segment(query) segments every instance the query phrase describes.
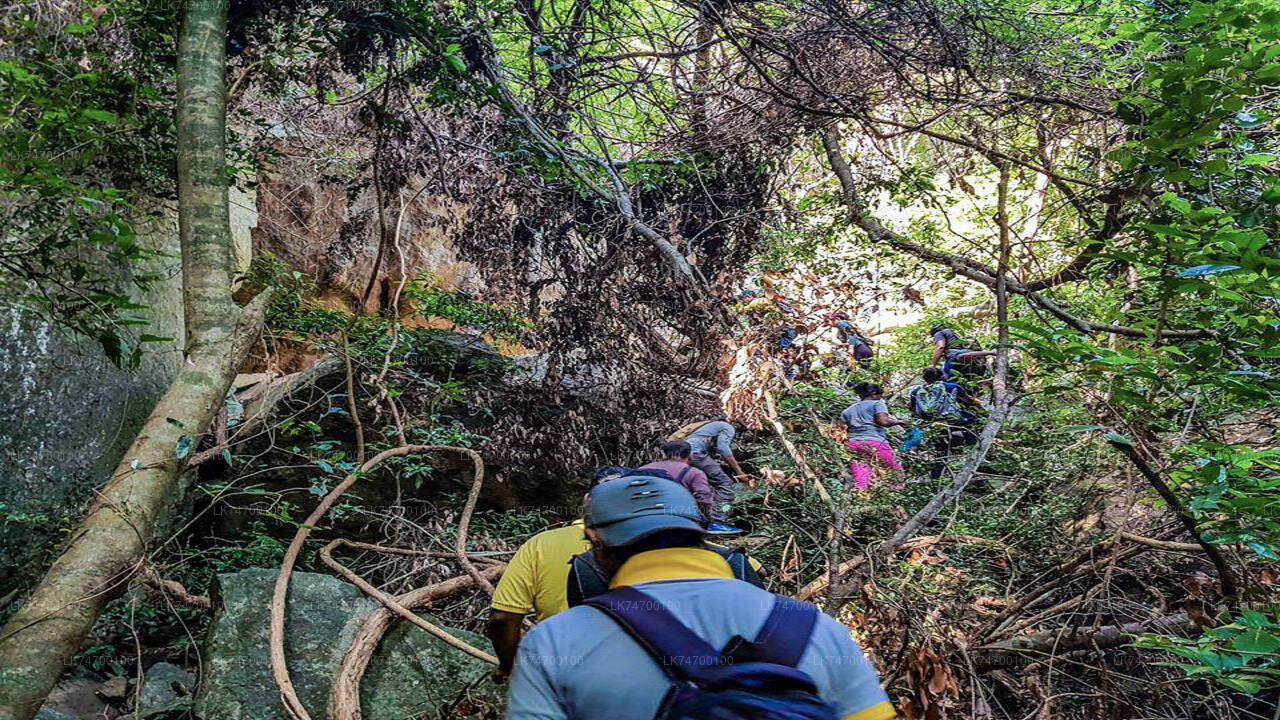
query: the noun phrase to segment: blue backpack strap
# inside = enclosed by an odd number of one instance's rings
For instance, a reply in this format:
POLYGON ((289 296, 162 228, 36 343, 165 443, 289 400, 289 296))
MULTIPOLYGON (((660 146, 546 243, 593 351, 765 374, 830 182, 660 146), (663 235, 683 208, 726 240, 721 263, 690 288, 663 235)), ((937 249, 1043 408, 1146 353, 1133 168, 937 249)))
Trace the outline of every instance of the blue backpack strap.
POLYGON ((793 668, 797 666, 807 647, 818 617, 815 605, 776 595, 770 614, 752 644, 754 651, 761 660, 793 668))
POLYGON ((642 592, 630 587, 622 587, 587 600, 583 604, 597 608, 610 617, 649 653, 672 681, 698 680, 705 677, 706 672, 719 666, 721 654, 690 630, 656 600, 642 592))

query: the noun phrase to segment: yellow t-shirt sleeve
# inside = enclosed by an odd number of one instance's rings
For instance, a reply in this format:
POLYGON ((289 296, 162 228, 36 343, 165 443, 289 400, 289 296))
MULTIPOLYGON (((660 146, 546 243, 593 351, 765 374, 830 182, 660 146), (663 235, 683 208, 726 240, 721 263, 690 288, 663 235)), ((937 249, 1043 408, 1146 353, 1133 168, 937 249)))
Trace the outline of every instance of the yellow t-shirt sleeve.
POLYGON ((840 720, 890 720, 896 716, 896 711, 890 702, 882 702, 857 712, 845 716, 840 720))
POLYGON ((532 542, 526 542, 516 552, 500 579, 491 601, 491 607, 496 610, 518 614, 532 614, 535 610, 534 602, 537 571, 537 552, 532 542))

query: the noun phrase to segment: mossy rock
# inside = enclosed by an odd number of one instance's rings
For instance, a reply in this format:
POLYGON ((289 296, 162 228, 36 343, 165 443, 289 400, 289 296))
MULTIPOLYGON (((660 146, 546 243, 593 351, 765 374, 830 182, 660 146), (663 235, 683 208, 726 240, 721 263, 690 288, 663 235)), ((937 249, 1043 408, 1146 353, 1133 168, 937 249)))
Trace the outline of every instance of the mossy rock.
MULTIPOLYGON (((206 720, 288 720, 270 671, 268 643, 270 601, 277 570, 255 568, 220 576, 213 622, 205 649, 205 670, 195 711, 206 720)), ((398 623, 384 638, 362 682, 362 709, 365 720, 398 720, 437 715, 437 710, 467 697, 466 706, 502 708, 502 691, 484 678, 488 666, 404 623, 398 623)), ((329 692, 336 672, 359 624, 381 606, 354 586, 327 575, 294 572, 289 588, 285 646, 291 677, 299 698, 314 719, 328 717, 329 692)), ((473 633, 450 628, 452 634, 480 648, 488 643, 473 633)))

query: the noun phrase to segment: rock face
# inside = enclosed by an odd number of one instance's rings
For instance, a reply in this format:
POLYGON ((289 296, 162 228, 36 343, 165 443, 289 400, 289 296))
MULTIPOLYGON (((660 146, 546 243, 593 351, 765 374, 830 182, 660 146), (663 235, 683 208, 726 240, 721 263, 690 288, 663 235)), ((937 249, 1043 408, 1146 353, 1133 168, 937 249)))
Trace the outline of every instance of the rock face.
MULTIPOLYGON (((479 281, 469 264, 460 259, 454 243, 468 228, 469 204, 438 193, 420 192, 424 183, 434 183, 435 179, 413 179, 400 197, 407 202, 401 214, 392 200, 386 221, 400 228, 398 244, 403 256, 389 250, 379 257, 381 230, 377 215, 376 193, 372 186, 335 180, 327 174, 341 172, 342 162, 318 172, 309 159, 284 157, 260 186, 256 204, 263 221, 253 230, 253 248, 257 255, 268 251, 317 282, 324 296, 356 309, 374 312, 386 304, 402 277, 434 276, 445 289, 476 289, 479 281), (367 304, 363 302, 366 290, 370 290, 367 304), (375 275, 373 269, 376 260, 379 265, 375 275)), ((362 161, 353 157, 344 162, 353 166, 362 161)))
POLYGON ((159 662, 147 669, 137 701, 136 714, 143 717, 179 708, 186 704, 195 687, 195 675, 167 662, 159 662))
MULTIPOLYGON (((205 672, 196 706, 197 715, 208 720, 287 720, 270 669, 268 645, 269 602, 277 572, 273 569, 251 569, 220 576, 214 621, 205 650, 205 672)), ((365 720, 405 720, 422 716, 436 716, 437 708, 454 703, 472 681, 481 680, 470 692, 471 706, 501 707, 501 691, 483 678, 489 667, 401 622, 386 635, 362 683, 362 707, 365 720)), ((313 718, 326 718, 329 692, 335 673, 359 623, 380 606, 354 586, 327 575, 294 572, 290 585, 285 645, 292 680, 299 697, 313 718)), ((473 633, 451 629, 456 636, 480 648, 488 643, 473 633)))
MULTIPOLYGON (((138 244, 166 254, 136 268, 160 278, 133 299, 147 308, 138 312, 150 321, 140 332, 173 340, 145 344, 139 368, 128 370, 112 366, 95 340, 72 337, 36 314, 12 307, 0 315, 0 406, 0 510, 8 519, 0 528, 0 596, 8 589, 4 576, 30 576, 12 571, 39 554, 45 543, 62 541, 57 527, 78 512, 80 502, 104 482, 171 381, 181 363, 183 307, 176 211, 162 207, 156 215, 135 220, 138 244)), ((247 269, 251 228, 258 222, 253 193, 231 192, 232 232, 239 270, 247 269)))
MULTIPOLYGON (((56 528, 77 512, 89 489, 105 481, 174 375, 181 360, 183 324, 176 216, 166 212, 159 218, 136 224, 140 244, 171 256, 147 262, 143 270, 156 273, 161 279, 134 299, 148 308, 140 313, 152 321, 142 332, 175 340, 146 344, 139 368, 131 371, 112 366, 95 340, 72 337, 34 313, 12 307, 0 316, 0 407, 0 507, 11 516, 0 528, 0 575, 5 578, 23 576, 12 571, 39 553, 45 543, 61 541, 56 528)), ((5 591, 6 579, 0 578, 0 595, 5 591)))

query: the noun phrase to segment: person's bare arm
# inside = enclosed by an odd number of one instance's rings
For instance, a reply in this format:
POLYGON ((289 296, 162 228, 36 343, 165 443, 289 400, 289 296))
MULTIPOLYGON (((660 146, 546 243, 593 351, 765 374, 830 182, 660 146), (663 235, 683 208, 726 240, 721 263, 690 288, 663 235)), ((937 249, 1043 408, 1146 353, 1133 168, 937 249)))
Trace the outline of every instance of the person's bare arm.
POLYGON ((913 423, 908 420, 903 420, 897 419, 884 412, 877 412, 874 419, 876 424, 881 427, 904 426, 909 426, 913 423))
POLYGON ((749 477, 733 455, 728 455, 723 458, 724 462, 730 466, 738 480, 746 481, 749 477))
POLYGON ((931 366, 937 367, 939 363, 945 355, 947 347, 947 344, 945 340, 937 340, 934 344, 934 348, 931 362, 931 366))
POLYGON ((490 673, 493 681, 499 683, 504 682, 512 672, 518 648, 522 635, 523 615, 491 609, 487 632, 499 662, 498 666, 490 673))

